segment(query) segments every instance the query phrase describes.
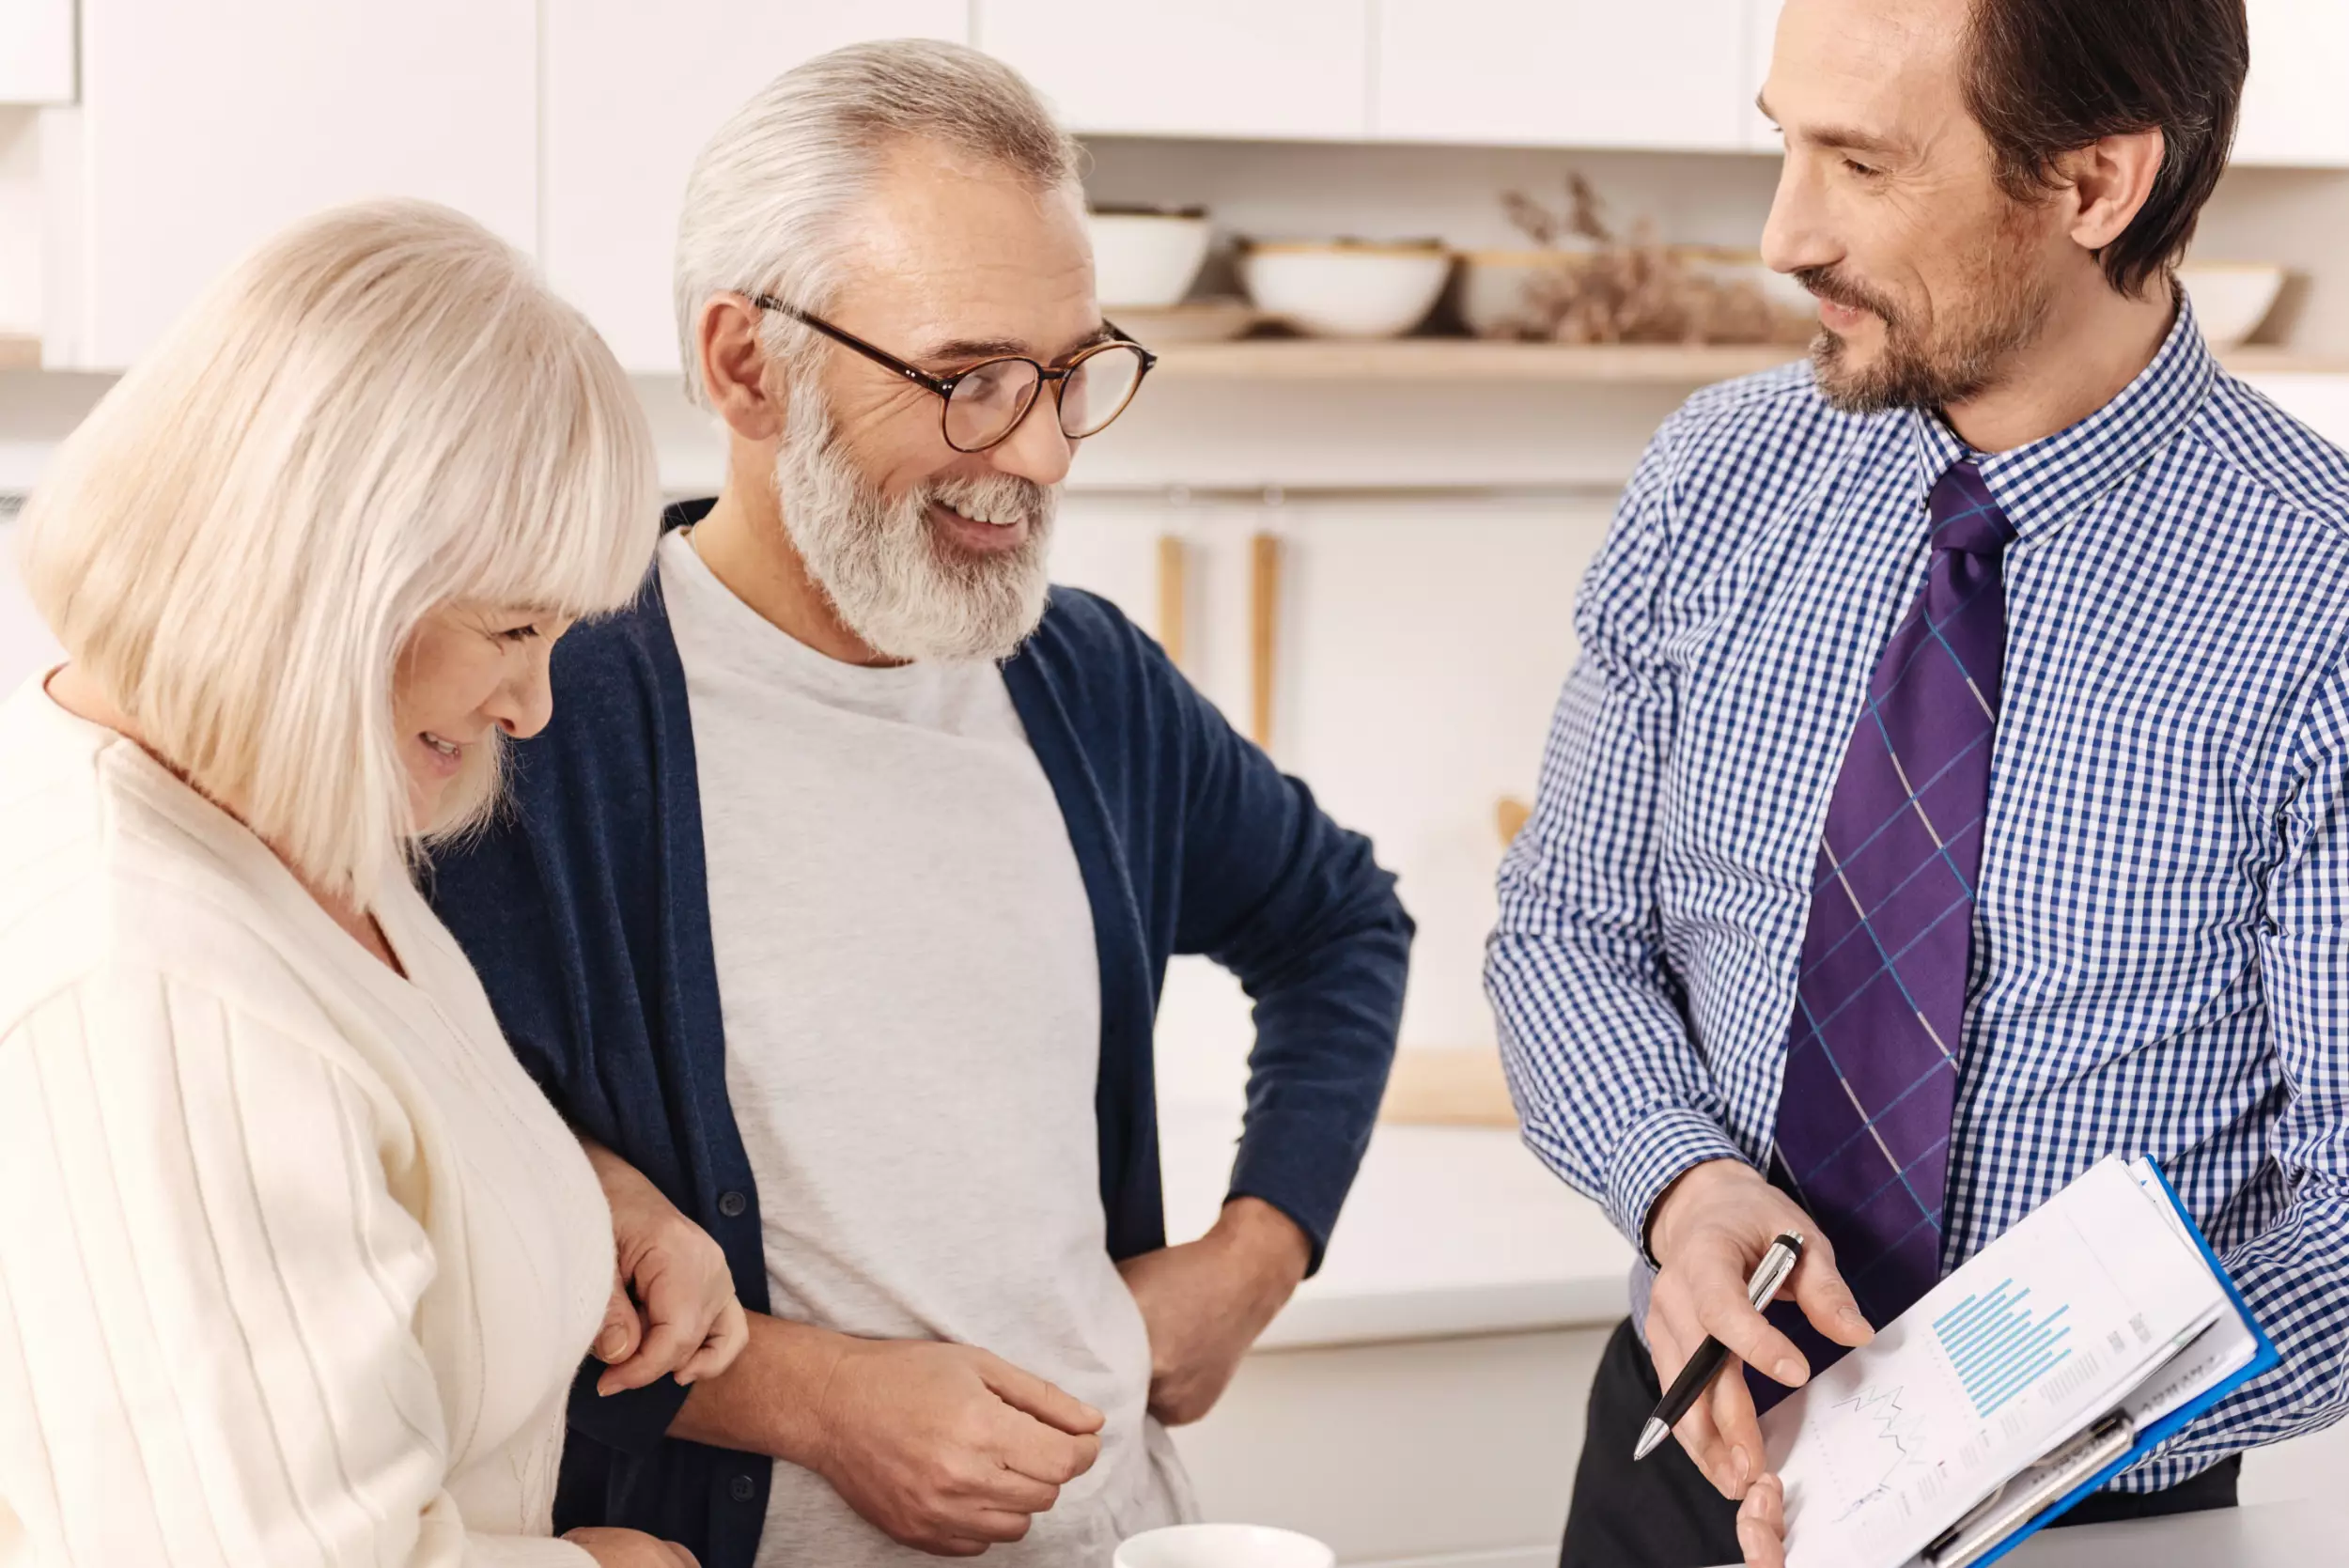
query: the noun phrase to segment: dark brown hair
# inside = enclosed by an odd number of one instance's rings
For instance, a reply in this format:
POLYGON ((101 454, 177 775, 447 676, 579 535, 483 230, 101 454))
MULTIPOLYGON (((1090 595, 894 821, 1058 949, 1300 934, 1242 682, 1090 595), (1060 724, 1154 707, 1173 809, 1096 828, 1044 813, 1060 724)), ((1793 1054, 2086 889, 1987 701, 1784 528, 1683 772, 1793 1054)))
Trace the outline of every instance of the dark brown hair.
POLYGON ((2146 203, 2126 231, 2101 253, 2099 260, 2114 288, 2139 297, 2150 281, 2166 276, 2186 248, 2231 151, 2249 58, 2245 0, 1974 0, 1966 98, 1997 154, 2000 185, 2017 200, 2038 199, 2055 186, 2055 160, 2108 136, 2160 130, 2165 141, 2164 162, 2146 203))

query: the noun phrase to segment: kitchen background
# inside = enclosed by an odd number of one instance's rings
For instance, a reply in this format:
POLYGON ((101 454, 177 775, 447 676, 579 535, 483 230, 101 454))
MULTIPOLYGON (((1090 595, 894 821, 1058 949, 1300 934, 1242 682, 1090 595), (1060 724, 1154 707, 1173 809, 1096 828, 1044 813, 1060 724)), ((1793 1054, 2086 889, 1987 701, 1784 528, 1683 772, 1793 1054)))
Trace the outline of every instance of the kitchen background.
MULTIPOLYGON (((707 493, 721 445, 680 395, 666 287, 677 198, 693 152, 733 105, 798 59, 860 38, 923 35, 971 40, 1024 70, 1088 141, 1095 206, 1172 213, 1103 229, 1105 303, 1165 360, 1136 408, 1079 461, 1057 548, 1060 578, 1107 593, 1175 646, 1191 675, 1346 821, 1373 832, 1422 924, 1399 1090, 1330 1259, 1210 1421, 1182 1435, 1210 1512, 1311 1529, 1354 1564, 1524 1567, 1554 1560, 1590 1365, 1623 1304, 1624 1245, 1496 1126, 1499 1072, 1477 973, 1508 801, 1531 794, 1548 711, 1573 655, 1570 598, 1647 434, 1692 388, 1798 352, 1771 341, 1770 291, 1750 259, 1776 181, 1775 138, 1750 104, 1766 70, 1776 0, 0 0, 0 690, 36 669, 53 650, 15 586, 7 520, 59 440, 207 281, 267 231, 328 202, 395 192, 450 201, 529 250, 613 341, 658 426, 668 489, 707 493), (1613 243, 1564 233, 1546 256, 1503 202, 1514 192, 1563 217, 1578 177, 1598 197, 1613 243), (1307 309, 1321 329, 1416 331, 1401 338, 1275 335, 1245 295, 1307 309), (1552 342, 1475 341, 1517 318, 1552 342), (1322 244, 1236 256, 1237 239, 1322 244), (1194 278, 1181 245, 1210 246, 1194 278)), ((2251 0, 2255 65, 2238 158, 2205 221, 2197 263, 2193 286, 2236 369, 2338 441, 2349 439, 2349 8, 2340 0, 2251 0)), ((1205 965, 1179 966, 1159 1031, 1170 1201, 1178 1232, 1211 1219, 1237 1119, 1249 1032, 1245 998, 1205 965)), ((2254 1455, 2247 1496, 2312 1493, 2349 1461, 2340 1432, 2254 1455)))

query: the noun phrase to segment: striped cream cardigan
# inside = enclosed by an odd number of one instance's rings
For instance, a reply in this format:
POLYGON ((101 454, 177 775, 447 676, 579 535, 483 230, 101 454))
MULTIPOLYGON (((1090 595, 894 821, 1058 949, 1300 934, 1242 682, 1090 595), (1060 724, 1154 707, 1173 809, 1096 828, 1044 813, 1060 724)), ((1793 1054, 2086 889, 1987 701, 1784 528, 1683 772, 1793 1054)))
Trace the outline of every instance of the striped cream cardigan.
POLYGON ((609 1215, 580 1147, 506 1048, 477 980, 447 933, 401 878, 393 877, 378 917, 409 979, 380 965, 333 923, 259 841, 118 735, 66 714, 33 682, 0 706, 0 1568, 47 1564, 136 1568, 590 1563, 582 1549, 547 1538, 569 1382, 599 1322, 614 1266, 609 1215))

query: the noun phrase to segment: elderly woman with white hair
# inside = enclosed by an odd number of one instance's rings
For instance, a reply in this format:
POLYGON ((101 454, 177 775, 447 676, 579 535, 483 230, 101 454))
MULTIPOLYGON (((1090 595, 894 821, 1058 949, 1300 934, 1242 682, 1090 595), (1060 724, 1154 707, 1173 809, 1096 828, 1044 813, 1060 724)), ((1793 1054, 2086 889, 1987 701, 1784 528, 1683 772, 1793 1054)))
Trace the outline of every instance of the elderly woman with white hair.
POLYGON ((410 882, 425 841, 462 832, 493 808, 503 743, 546 722, 549 648, 574 620, 627 602, 651 561, 659 505, 648 435, 622 372, 582 318, 550 294, 520 256, 465 218, 420 203, 381 203, 323 214, 267 244, 212 291, 70 438, 24 520, 25 581, 70 660, 0 704, 0 1564, 559 1564, 676 1568, 691 1557, 653 1536, 609 1529, 548 1540, 568 1392, 592 1343, 616 1359, 607 1388, 719 1372, 741 1343, 741 1317, 715 1247, 602 1151, 583 1148, 507 1050, 473 969, 410 882), (614 1296, 615 1222, 621 1274, 652 1319, 641 1354, 628 1293, 614 1296))

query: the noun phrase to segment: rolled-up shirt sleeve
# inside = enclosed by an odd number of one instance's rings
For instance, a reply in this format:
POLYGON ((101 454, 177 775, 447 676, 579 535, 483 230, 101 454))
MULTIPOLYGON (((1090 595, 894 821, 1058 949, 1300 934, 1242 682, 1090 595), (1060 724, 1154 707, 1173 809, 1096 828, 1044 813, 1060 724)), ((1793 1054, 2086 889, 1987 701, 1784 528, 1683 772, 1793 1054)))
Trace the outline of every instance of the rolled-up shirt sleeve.
POLYGON ((2281 1355, 2279 1366, 2228 1397, 2148 1462, 2157 1468, 2170 1461, 2204 1462, 2326 1427, 2349 1414, 2349 1054, 2341 1044, 2349 1035, 2349 671, 2337 666, 2315 692, 2292 757, 2291 802, 2282 815, 2283 857, 2270 879, 2260 967, 2285 1102, 2270 1134, 2268 1152, 2290 1197, 2253 1236, 2223 1249, 2221 1261, 2281 1355))
POLYGON ((436 1260, 426 1234, 391 1190, 391 1170, 404 1167, 406 1125, 326 1049, 165 975, 95 977, 39 1002, 0 1042, 0 1542, 19 1533, 39 1560, 89 1564, 592 1567, 584 1550, 555 1539, 471 1532, 445 1485, 450 1442, 439 1388, 415 1330, 436 1260))
POLYGON ((1679 1173, 1706 1159, 1745 1157, 1726 1130, 1712 1075, 1685 1026, 1680 991, 1662 953, 1656 888, 1660 787, 1675 723, 1675 690, 1662 652, 1658 612, 1669 563, 1675 419, 1654 441, 1623 501, 1607 544, 1584 581, 1576 606, 1579 660, 1564 688, 1547 745, 1536 810, 1504 859, 1499 879, 1499 918, 1487 950, 1486 986, 1498 1020, 1504 1060, 1529 1146, 1564 1180, 1603 1204, 1618 1230, 1641 1246, 1650 1208, 1679 1173))

